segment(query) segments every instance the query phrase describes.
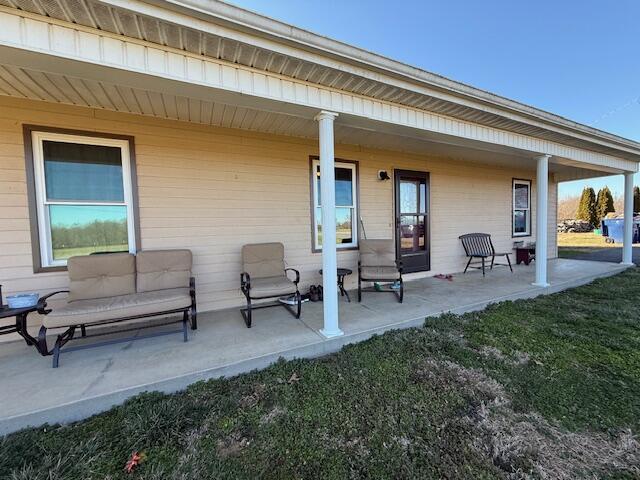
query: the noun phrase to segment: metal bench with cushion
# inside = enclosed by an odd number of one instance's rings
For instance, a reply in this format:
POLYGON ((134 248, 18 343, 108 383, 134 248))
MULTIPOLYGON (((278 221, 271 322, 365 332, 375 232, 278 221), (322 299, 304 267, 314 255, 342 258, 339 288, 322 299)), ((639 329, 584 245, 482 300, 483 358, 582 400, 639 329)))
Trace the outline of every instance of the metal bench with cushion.
POLYGON ((480 269, 485 277, 485 263, 487 259, 491 258, 490 269, 495 265, 508 266, 513 273, 509 253, 497 253, 492 243, 491 234, 481 233, 471 233, 459 236, 466 254, 469 259, 465 268, 464 273, 470 268, 480 269), (495 263, 495 257, 506 257, 507 263, 495 263), (475 262, 474 259, 480 259, 475 262))
MULTIPOLYGON (((68 258, 69 289, 51 293, 41 298, 38 303, 38 311, 45 316, 39 334, 40 353, 53 354, 53 368, 58 367, 59 357, 63 346, 73 339, 78 328, 83 338, 87 337, 87 328, 122 322, 129 324, 128 328, 109 333, 137 330, 151 326, 160 326, 156 323, 141 326, 139 320, 182 313, 182 326, 180 330, 164 331, 142 336, 119 338, 92 344, 64 348, 65 352, 75 350, 178 332, 183 333, 183 339, 187 341, 187 324, 190 320, 192 330, 197 328, 195 281, 191 275, 192 257, 190 250, 149 250, 140 252, 136 255, 125 253, 79 256, 68 258), (47 348, 47 329, 65 329, 57 338, 51 351, 47 348), (51 297, 61 293, 68 293, 66 298, 57 300, 51 297)), ((102 335, 106 332, 100 332, 93 336, 102 335)), ((174 320, 161 325, 178 322, 174 320)))
POLYGON ((403 303, 403 290, 402 267, 401 262, 396 259, 394 241, 390 239, 361 239, 359 247, 358 278, 358 301, 361 302, 362 292, 362 282, 399 282, 399 289, 389 288, 374 289, 369 291, 386 292, 392 292, 396 294, 400 303, 403 303))
POLYGON ((284 254, 284 247, 282 243, 275 242, 272 243, 248 244, 243 246, 241 254, 242 258, 243 270, 240 276, 241 284, 241 290, 246 297, 247 307, 240 310, 248 329, 252 324, 252 310, 277 306, 284 306, 296 319, 300 319, 302 298, 298 288, 300 277, 299 270, 285 267, 284 254), (253 305, 251 300, 260 300, 285 296, 294 296, 296 310, 293 310, 289 304, 278 301, 253 305), (287 275, 288 270, 295 273, 295 280, 291 280, 287 275))

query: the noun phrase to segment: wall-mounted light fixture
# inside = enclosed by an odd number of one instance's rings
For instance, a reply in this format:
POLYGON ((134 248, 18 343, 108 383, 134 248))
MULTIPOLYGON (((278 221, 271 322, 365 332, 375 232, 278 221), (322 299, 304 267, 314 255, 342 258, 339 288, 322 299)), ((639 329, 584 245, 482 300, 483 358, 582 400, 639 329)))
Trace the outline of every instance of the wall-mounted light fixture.
POLYGON ((384 181, 389 180, 391 179, 387 171, 385 170, 379 170, 378 173, 378 178, 380 181, 384 181))

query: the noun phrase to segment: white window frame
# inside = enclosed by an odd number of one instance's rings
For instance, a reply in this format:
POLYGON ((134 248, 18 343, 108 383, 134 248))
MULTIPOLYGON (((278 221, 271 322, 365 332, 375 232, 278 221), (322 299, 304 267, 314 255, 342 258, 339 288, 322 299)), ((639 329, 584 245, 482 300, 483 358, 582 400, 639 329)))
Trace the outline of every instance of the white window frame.
POLYGON ((86 205, 127 206, 127 225, 129 253, 136 253, 136 234, 133 201, 133 193, 131 169, 131 155, 129 141, 120 139, 107 138, 39 131, 32 131, 32 144, 38 223, 38 230, 40 247, 41 267, 49 267, 66 266, 67 260, 53 260, 53 254, 49 213, 48 205, 86 205), (80 201, 75 200, 49 201, 46 197, 46 187, 43 146, 43 141, 52 141, 90 145, 116 147, 121 149, 124 202, 80 201))
POLYGON ((531 215, 531 180, 517 179, 514 178, 512 182, 512 237, 522 237, 531 235, 531 226, 532 222, 531 215), (527 186, 528 196, 528 208, 516 208, 516 185, 523 185, 527 186), (526 232, 515 232, 515 215, 516 211, 526 211, 526 232))
MULTIPOLYGON (((352 171, 352 197, 353 201, 352 205, 340 205, 336 204, 336 208, 352 208, 353 213, 352 218, 352 242, 336 244, 336 249, 348 249, 357 248, 358 244, 358 223, 359 215, 358 211, 357 184, 358 180, 357 175, 357 163, 343 162, 336 161, 334 167, 339 168, 348 169, 352 171)), ((322 207, 319 203, 319 194, 317 184, 317 173, 320 163, 319 159, 312 160, 312 183, 313 207, 312 211, 313 237, 313 251, 322 251, 322 247, 319 243, 318 238, 318 226, 319 220, 316 215, 317 209, 322 207)))

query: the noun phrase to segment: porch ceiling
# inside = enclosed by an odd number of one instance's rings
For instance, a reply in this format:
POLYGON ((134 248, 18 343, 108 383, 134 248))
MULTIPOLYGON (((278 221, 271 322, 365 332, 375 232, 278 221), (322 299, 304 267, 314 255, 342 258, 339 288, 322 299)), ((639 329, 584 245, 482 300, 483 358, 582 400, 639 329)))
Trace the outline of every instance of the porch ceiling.
POLYGON ((624 158, 637 159, 638 145, 630 141, 488 93, 335 41, 306 32, 226 4, 211 1, 204 8, 199 1, 183 2, 150 2, 110 0, 0 0, 0 4, 49 17, 234 63, 312 83, 445 115, 487 126, 624 158), (351 58, 323 52, 316 44, 321 41, 351 53, 351 58), (416 81, 412 81, 409 75, 392 75, 391 67, 413 72, 416 81), (362 60, 366 56, 374 57, 380 66, 374 66, 362 60), (270 25, 271 30, 256 28, 260 21, 270 25))
MULTIPOLYGON (((306 115, 255 109, 226 102, 179 95, 122 85, 117 85, 102 81, 0 64, 0 94, 8 96, 66 104, 215 126, 312 139, 318 139, 318 124, 306 115)), ((339 118, 335 125, 336 143, 418 154, 429 154, 460 161, 466 161, 506 167, 536 168, 530 153, 496 146, 465 145, 458 139, 430 138, 423 132, 406 129, 390 130, 389 125, 378 125, 374 123, 359 124, 355 119, 339 118)), ((561 159, 554 159, 549 170, 562 180, 607 175, 601 168, 590 170, 571 165, 561 159)))

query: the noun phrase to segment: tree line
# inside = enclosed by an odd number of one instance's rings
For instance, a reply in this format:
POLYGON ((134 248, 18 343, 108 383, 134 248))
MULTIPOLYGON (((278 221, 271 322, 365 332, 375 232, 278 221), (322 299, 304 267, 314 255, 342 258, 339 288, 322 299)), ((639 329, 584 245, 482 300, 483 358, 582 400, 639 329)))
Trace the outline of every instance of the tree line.
POLYGON ((110 220, 103 221, 97 220, 88 224, 76 224, 69 226, 52 226, 51 233, 52 245, 54 249, 70 248, 92 246, 123 245, 128 243, 127 224, 125 220, 120 221, 110 220))
MULTIPOLYGON (((585 187, 582 192, 578 205, 576 213, 576 219, 587 221, 595 228, 600 228, 602 220, 609 213, 615 213, 614 200, 609 188, 605 186, 604 188, 600 189, 596 195, 594 189, 590 187, 585 187)), ((633 190, 633 212, 640 212, 640 188, 636 185, 633 190)))

